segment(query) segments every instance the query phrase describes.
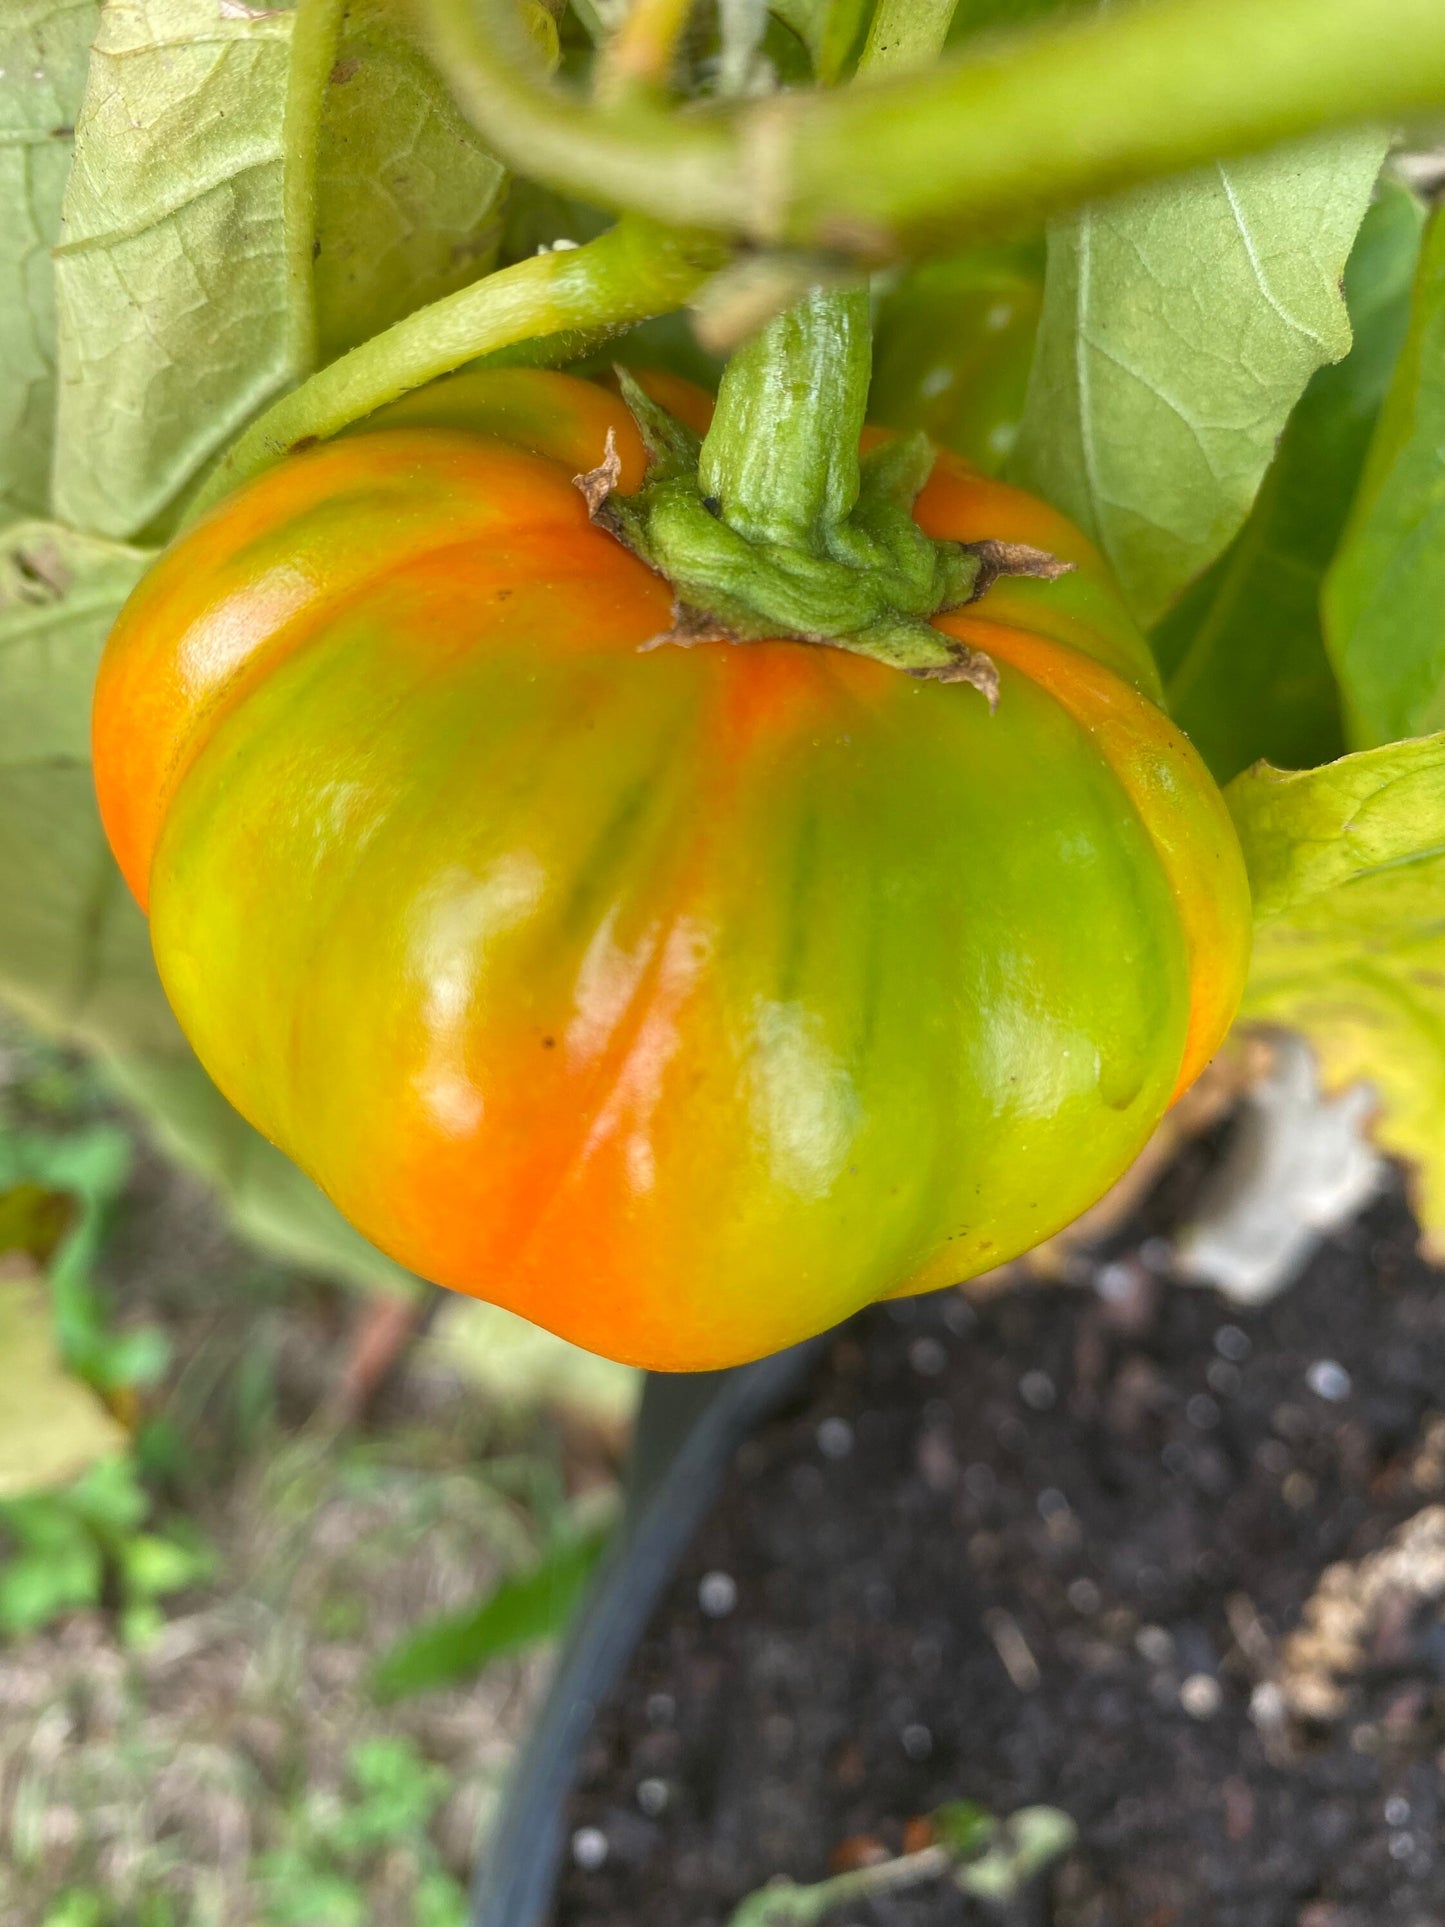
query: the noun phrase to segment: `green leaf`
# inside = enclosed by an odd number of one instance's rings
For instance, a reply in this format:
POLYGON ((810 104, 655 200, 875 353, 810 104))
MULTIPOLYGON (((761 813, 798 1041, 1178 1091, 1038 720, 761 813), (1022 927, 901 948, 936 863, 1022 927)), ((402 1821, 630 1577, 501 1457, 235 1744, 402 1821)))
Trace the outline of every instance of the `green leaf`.
POLYGON ((118 1550, 118 1560, 124 1585, 134 1601, 150 1601, 203 1582, 214 1570, 214 1560, 207 1547, 186 1545, 175 1539, 152 1533, 139 1533, 125 1541, 118 1550))
POLYGON ((1286 419, 1315 368, 1343 357, 1351 341, 1339 282, 1384 153, 1382 137, 1368 131, 1317 138, 1088 207, 1052 229, 1039 341, 1013 473, 1070 514, 1100 544, 1140 622, 1150 625, 1235 536, 1248 512, 1286 419))
POLYGON ((492 268, 500 236, 504 168, 481 144, 435 70, 405 31, 406 15, 392 0, 352 0, 326 92, 317 167, 317 248, 315 278, 320 356, 324 362, 415 309, 472 281, 492 268))
MULTIPOLYGON (((37 1278, 24 1275, 0 1278, 0 1370, 4 1387, 3 1416, 0 1420, 0 1499, 65 1482, 125 1444, 124 1433, 90 1388, 63 1369, 54 1335, 48 1294, 37 1278)), ((19 1606, 0 1597, 0 1624, 11 1623, 19 1606)))
POLYGON ((1440 620, 1445 584, 1445 477, 1440 452, 1445 436, 1445 222, 1438 213, 1428 229, 1417 278, 1407 338, 1372 444, 1341 549, 1325 586, 1324 609, 1326 639, 1344 696, 1347 731, 1353 744, 1369 747, 1445 726, 1445 627, 1440 620))
POLYGON ((379 1661, 372 1675, 373 1694, 384 1703, 412 1693, 466 1681, 489 1662, 554 1636, 564 1629, 606 1544, 606 1533, 587 1533, 564 1539, 531 1572, 503 1582, 477 1608, 433 1620, 403 1640, 379 1661))
POLYGON ((75 144, 56 257, 60 390, 54 497, 57 514, 76 526, 111 536, 130 536, 151 524, 214 453, 297 372, 298 326, 285 237, 283 125, 292 16, 285 12, 207 0, 109 0, 103 9, 75 144))
POLYGON ((815 74, 824 85, 837 83, 860 39, 872 9, 868 0, 774 0, 770 10, 797 38, 807 50, 815 74))
POLYGON ((1414 1165, 1418 1212, 1434 1251, 1445 1251, 1445 1004, 1445 733, 1350 755, 1321 769, 1289 774, 1262 765, 1235 779, 1226 792, 1248 864, 1257 917, 1254 956, 1242 1014, 1245 1020, 1283 1025, 1306 1034, 1332 1087, 1367 1079, 1382 1105, 1375 1135, 1385 1149, 1414 1165))
POLYGON ((963 1892, 998 1906, 1007 1906, 1018 1898, 1023 1889, 1052 1863, 1071 1849, 1079 1833, 1073 1820, 1059 1809, 1040 1806, 1021 1809, 1004 1821, 980 1859, 959 1869, 955 1880, 963 1892))
POLYGON ((55 316, 51 250, 58 234, 61 200, 71 157, 71 136, 84 85, 89 48, 99 13, 98 0, 8 0, 0 16, 0 522, 19 515, 45 513, 48 501, 55 404, 55 316))
POLYGON ((169 1010, 152 962, 147 925, 116 870, 98 820, 88 759, 89 698, 103 641, 117 610, 148 560, 146 553, 46 524, 24 523, 0 534, 0 901, 0 996, 41 1030, 97 1050, 112 1082, 150 1118, 164 1149, 220 1188, 240 1229, 286 1259, 361 1283, 410 1289, 410 1276, 363 1241, 303 1174, 236 1115, 201 1070, 169 1010))
POLYGON ((348 1776, 358 1798, 326 1828, 329 1843, 344 1855, 354 1855, 379 1847, 402 1843, 422 1833, 450 1789, 447 1770, 426 1759, 409 1740, 396 1736, 367 1739, 353 1747, 348 1759, 348 1776))
POLYGON ((1343 361, 1317 370, 1290 420, 1248 522, 1228 550, 1186 594, 1153 635, 1172 711, 1222 782, 1261 757, 1293 769, 1323 763, 1345 749, 1338 688, 1325 648, 1320 608, 1321 585, 1344 526, 1375 422, 1405 335, 1425 212, 1414 194, 1389 182, 1365 219, 1346 270, 1345 289, 1355 343, 1343 361))
POLYGON ((63 1505, 101 1540, 121 1538, 142 1526, 151 1511, 151 1497, 140 1481, 135 1464, 129 1456, 116 1456, 93 1466, 62 1498, 63 1505))
POLYGON ((934 1810, 932 1818, 937 1839, 958 1859, 972 1858, 987 1847, 997 1832, 999 1823, 993 1814, 978 1802, 966 1800, 948 1802, 934 1810))

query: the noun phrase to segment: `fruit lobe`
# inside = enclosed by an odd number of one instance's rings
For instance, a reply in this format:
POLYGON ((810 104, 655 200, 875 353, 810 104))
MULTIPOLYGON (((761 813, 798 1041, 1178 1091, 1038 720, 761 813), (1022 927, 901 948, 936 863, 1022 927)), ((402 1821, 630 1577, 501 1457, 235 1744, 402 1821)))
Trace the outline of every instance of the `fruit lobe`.
POLYGON ((610 428, 628 489, 642 479, 639 438, 615 397, 562 375, 518 371, 461 377, 263 475, 172 546, 123 611, 101 666, 93 736, 101 810, 120 865, 149 914, 162 981, 200 1060, 239 1110, 302 1165, 373 1242, 425 1277, 496 1301, 594 1350, 659 1369, 706 1369, 766 1353, 899 1289, 953 1283, 1015 1255, 1073 1218, 1106 1189, 1219 1042, 1240 994, 1249 925, 1242 864, 1220 796, 1163 712, 1149 654, 1086 540, 1043 503, 941 458, 916 510, 929 534, 1034 542, 1078 564, 1061 582, 1003 581, 940 625, 994 654, 1002 687, 996 714, 968 687, 917 680, 845 652, 792 642, 644 647, 672 621, 668 586, 589 520, 571 476, 598 463, 610 428))

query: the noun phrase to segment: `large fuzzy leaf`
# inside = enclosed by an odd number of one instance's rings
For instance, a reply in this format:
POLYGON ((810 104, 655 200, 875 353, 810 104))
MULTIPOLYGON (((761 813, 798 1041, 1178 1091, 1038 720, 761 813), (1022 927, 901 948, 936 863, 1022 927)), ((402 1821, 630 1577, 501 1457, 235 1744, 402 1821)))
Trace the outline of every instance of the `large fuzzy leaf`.
POLYGON ((391 0, 352 0, 326 91, 317 168, 316 301, 320 359, 325 362, 415 309, 470 282, 494 265, 500 233, 504 171, 459 112, 442 80, 406 30, 408 15, 391 0))
POLYGON ((1385 150, 1382 139, 1369 131, 1321 138, 1207 170, 1086 208, 1052 229, 1039 343, 1013 473, 1059 503, 1103 548, 1139 620, 1150 625, 1222 551, 1244 522, 1290 411, 1316 368, 1346 354, 1351 335, 1339 283, 1385 150))
POLYGON ((1436 1253, 1445 1253, 1445 919, 1445 734, 1357 753, 1320 769, 1290 774, 1262 765, 1236 779, 1227 792, 1248 862, 1257 915, 1255 950, 1243 1016, 1300 1030, 1310 1039, 1330 1084, 1368 1080, 1381 1103, 1376 1135, 1384 1147, 1413 1165, 1420 1216, 1436 1253))
POLYGON ((1376 744, 1445 727, 1445 470, 1440 453, 1445 445, 1445 223, 1437 214, 1428 232, 1417 278, 1408 337, 1374 437, 1347 533, 1325 589, 1326 637, 1343 692, 1350 739, 1358 745, 1376 744))
POLYGON ((148 527, 193 475, 297 369, 298 291, 289 275, 284 222, 284 113, 291 21, 289 13, 216 5, 216 0, 109 0, 102 13, 63 209, 62 240, 56 262, 61 380, 54 506, 66 522, 109 536, 129 536, 148 527))
POLYGON ((70 162, 72 131, 84 84, 89 49, 99 12, 98 0, 6 0, 0 11, 0 523, 19 515, 44 513, 47 508, 55 407, 55 330, 52 249, 58 233, 61 199, 70 162))
POLYGON ((1291 419, 1249 519, 1229 549, 1186 594, 1153 635, 1172 711, 1222 782, 1261 757, 1288 768, 1310 767, 1339 755, 1345 747, 1338 686, 1325 647, 1320 608, 1321 587, 1347 517, 1371 434, 1406 332, 1412 280, 1424 222, 1423 206, 1404 188, 1390 183, 1366 217, 1346 272, 1346 294, 1355 341, 1344 361, 1317 370, 1291 419))

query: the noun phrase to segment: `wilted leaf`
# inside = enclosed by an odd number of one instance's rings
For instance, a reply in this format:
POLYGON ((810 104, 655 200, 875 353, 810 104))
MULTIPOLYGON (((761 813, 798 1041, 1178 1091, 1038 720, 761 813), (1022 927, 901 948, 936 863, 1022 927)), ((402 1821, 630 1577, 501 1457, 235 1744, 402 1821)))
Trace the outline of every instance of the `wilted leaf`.
POLYGON ((1317 370, 1291 419, 1248 521, 1231 546, 1165 619, 1153 636, 1172 711, 1222 782, 1261 757, 1291 769, 1312 766, 1338 756, 1345 747, 1338 686, 1325 647, 1320 607, 1321 584, 1343 529, 1369 441, 1407 327, 1411 285, 1424 222, 1423 206, 1405 188, 1389 183, 1366 217, 1346 271, 1345 288, 1355 343, 1343 361, 1317 370))
POLYGON ((324 361, 369 337, 405 314, 475 279, 492 266, 498 246, 504 171, 459 111, 443 81, 405 30, 407 15, 390 0, 353 0, 324 99, 317 169, 317 245, 315 279, 320 357, 324 361))
POLYGON ((594 1532, 566 1538, 527 1574, 505 1581, 477 1608, 430 1622, 401 1642, 379 1661, 372 1678, 373 1692, 382 1701, 468 1679, 490 1661, 554 1636, 564 1629, 607 1542, 607 1534, 594 1532))
POLYGON ((283 125, 291 19, 287 11, 219 7, 215 0, 109 0, 103 11, 76 137, 56 262, 60 385, 54 508, 69 523, 106 535, 128 536, 148 527, 192 476, 294 372, 299 339, 283 221, 283 125))
POLYGON ((94 1047, 122 1091, 150 1117, 167 1150, 219 1187, 241 1229, 287 1259, 365 1283, 408 1288, 408 1275, 362 1240, 302 1173, 236 1115, 201 1070, 170 1013, 152 961, 147 926, 115 868, 99 824, 87 755, 90 695, 101 647, 118 607, 148 559, 145 553, 47 524, 27 523, 0 534, 0 902, 0 995, 43 1031, 94 1047))
POLYGON ((1445 444, 1445 221, 1437 214, 1428 231, 1418 274, 1407 341, 1377 427, 1343 544, 1326 585, 1324 606, 1327 641, 1344 696, 1347 728, 1353 743, 1370 746, 1445 726, 1445 479, 1440 452, 1445 444))
POLYGON ((1139 619, 1149 625, 1224 548, 1244 522, 1287 416, 1315 368, 1344 356, 1351 339, 1339 282, 1384 152, 1383 139, 1369 130, 1311 140, 1089 206, 1052 229, 1039 343, 1013 472, 1067 511, 1100 544, 1139 619))
POLYGON ((89 1387, 67 1372, 60 1361, 51 1322, 48 1294, 38 1275, 11 1259, 0 1277, 0 1370, 5 1392, 0 1411, 0 1500, 68 1481, 96 1461, 123 1448, 125 1433, 89 1387))
POLYGON ((61 200, 71 157, 71 136, 84 85, 88 53, 99 11, 98 0, 7 0, 0 12, 0 522, 18 515, 46 512, 55 409, 55 318, 51 251, 58 231, 61 200))
POLYGON ((1262 765, 1237 778, 1226 791, 1248 862, 1258 921, 1243 1018, 1296 1028, 1308 1037, 1331 1086, 1367 1079, 1380 1100, 1377 1140, 1414 1166, 1418 1209, 1434 1251, 1445 1253, 1445 917, 1445 734, 1351 755, 1321 769, 1289 774, 1262 765))

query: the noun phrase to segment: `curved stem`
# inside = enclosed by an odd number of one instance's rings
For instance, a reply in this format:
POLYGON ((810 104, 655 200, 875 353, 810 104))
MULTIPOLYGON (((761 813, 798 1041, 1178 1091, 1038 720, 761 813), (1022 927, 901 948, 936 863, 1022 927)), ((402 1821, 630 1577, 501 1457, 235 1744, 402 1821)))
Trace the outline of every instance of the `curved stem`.
POLYGON ((247 478, 272 465, 299 444, 329 437, 400 395, 462 365, 525 344, 525 358, 536 363, 573 359, 598 339, 648 317, 681 307, 726 257, 715 240, 628 219, 583 247, 531 257, 415 312, 315 374, 257 418, 208 477, 187 512, 193 518, 247 478))
POLYGON ((289 308, 289 361, 297 379, 310 373, 317 360, 317 321, 313 262, 317 223, 317 173, 320 127, 329 78, 334 65, 347 0, 298 0, 292 33, 283 130, 284 153, 283 209, 289 308))
POLYGON ((1054 210, 1137 181, 1264 146, 1334 123, 1407 114, 1445 102, 1445 8, 1436 0, 1162 0, 1047 26, 921 72, 680 114, 631 103, 626 114, 579 100, 545 84, 519 53, 512 0, 423 0, 436 51, 464 109, 501 156, 533 177, 597 204, 695 224, 766 243, 835 248, 875 260, 1054 210))
POLYGON ((938 58, 943 49, 958 0, 879 0, 858 65, 858 75, 879 75, 923 68, 938 58))
POLYGON ((640 90, 664 90, 672 73, 678 42, 686 25, 692 0, 633 0, 624 20, 603 50, 598 62, 595 90, 599 101, 620 103, 640 90))

